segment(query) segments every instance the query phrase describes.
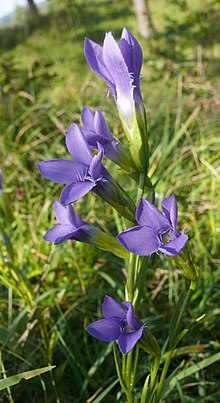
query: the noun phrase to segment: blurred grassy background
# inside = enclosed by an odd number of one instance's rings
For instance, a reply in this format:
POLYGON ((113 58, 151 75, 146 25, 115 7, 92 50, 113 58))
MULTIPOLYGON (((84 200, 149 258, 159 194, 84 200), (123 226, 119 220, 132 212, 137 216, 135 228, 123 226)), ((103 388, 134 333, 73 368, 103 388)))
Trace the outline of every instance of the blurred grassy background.
MULTIPOLYGON (((219 261, 219 215, 220 168, 219 163, 219 66, 220 48, 218 43, 220 6, 217 0, 188 1, 150 0, 149 4, 154 31, 154 37, 147 41, 138 35, 136 17, 130 0, 96 0, 92 2, 76 0, 51 0, 40 10, 41 18, 37 21, 32 20, 27 12, 17 9, 17 25, 0 29, 1 60, 0 65, 0 163, 4 179, 4 191, 0 201, 0 218, 2 234, 0 272, 1 286, 0 309, 1 376, 48 365, 49 361, 57 366, 52 373, 20 384, 1 393, 1 402, 12 402, 124 402, 116 378, 110 345, 94 340, 84 332, 84 326, 101 315, 101 305, 105 293, 123 299, 124 261, 87 245, 68 242, 56 247, 42 240, 42 236, 54 223, 52 203, 59 198, 60 186, 46 180, 38 174, 35 163, 42 160, 66 156, 64 134, 72 121, 79 123, 83 105, 101 109, 105 114, 109 127, 116 136, 123 137, 112 97, 106 97, 107 91, 105 84, 89 69, 83 54, 83 40, 85 36, 101 44, 106 31, 111 30, 117 39, 124 25, 140 40, 144 55, 142 90, 148 117, 151 155, 150 174, 153 182, 161 177, 156 189, 160 201, 173 191, 177 196, 180 211, 179 226, 187 228, 201 276, 198 289, 192 302, 191 316, 192 320, 206 312, 206 317, 184 340, 180 350, 173 360, 172 369, 179 365, 182 369, 187 359, 191 366, 219 352, 219 297, 219 261), (13 269, 19 274, 18 278, 12 278, 13 269), (27 289, 32 290, 27 300, 27 289)), ((165 340, 169 319, 179 293, 186 285, 182 275, 175 270, 171 260, 153 256, 148 270, 144 301, 140 317, 146 320, 161 342, 165 340)), ((169 402, 220 402, 219 381, 219 362, 214 364, 180 381, 167 398, 169 402)), ((92 194, 75 203, 77 210, 83 218, 105 230, 118 234, 112 209, 92 194)), ((110 171, 132 194, 135 190, 125 176, 111 164, 106 162, 110 171)), ((141 359, 137 396, 144 376, 149 369, 150 358, 143 355, 141 359)))

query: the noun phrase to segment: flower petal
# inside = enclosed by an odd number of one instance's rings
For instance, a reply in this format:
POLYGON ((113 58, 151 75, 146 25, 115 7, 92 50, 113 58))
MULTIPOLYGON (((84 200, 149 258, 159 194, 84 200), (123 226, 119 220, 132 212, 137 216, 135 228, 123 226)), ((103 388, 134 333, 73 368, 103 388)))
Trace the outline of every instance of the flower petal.
POLYGON ((84 225, 84 221, 80 220, 80 219, 74 209, 73 206, 69 205, 66 207, 65 207, 60 203, 57 200, 54 204, 54 212, 57 219, 63 225, 70 225, 76 229, 84 225))
POLYGON ((143 334, 144 327, 143 325, 140 329, 134 332, 128 333, 123 332, 120 336, 119 335, 118 342, 119 348, 123 355, 124 354, 128 354, 136 344, 143 334))
POLYGON ((58 244, 63 242, 68 239, 72 239, 75 230, 73 227, 59 224, 51 228, 43 237, 44 240, 50 242, 54 242, 54 244, 58 244))
POLYGON ((79 199, 89 192, 95 185, 95 182, 91 181, 81 181, 77 182, 73 182, 66 186, 61 193, 61 197, 60 199, 62 204, 64 205, 72 203, 79 199))
POLYGON ((110 341, 117 340, 120 334, 120 319, 114 318, 111 318, 107 319, 102 319, 95 322, 91 324, 86 327, 86 331, 93 336, 100 340, 105 341, 110 341))
POLYGON ((127 322, 129 326, 132 330, 137 330, 143 325, 140 319, 136 317, 134 312, 134 308, 131 302, 126 301, 122 303, 124 304, 122 305, 126 306, 127 310, 127 314, 126 316, 127 322))
POLYGON ((172 195, 164 199, 161 205, 165 214, 167 218, 170 222, 175 232, 176 232, 178 210, 178 208, 175 196, 173 193, 172 195))
POLYGON ((159 245, 161 246, 157 249, 160 251, 165 254, 169 256, 175 256, 181 253, 181 252, 185 246, 187 241, 188 241, 188 236, 184 234, 182 234, 174 240, 171 241, 165 244, 159 245))
POLYGON ((103 45, 103 59, 109 71, 111 71, 111 75, 113 78, 116 88, 117 96, 119 91, 125 98, 127 98, 127 95, 131 96, 133 89, 130 76, 129 71, 119 47, 117 43, 110 32, 108 32, 105 37, 103 45))
POLYGON ((54 212, 57 220, 63 225, 71 225, 67 212, 67 210, 62 204, 57 201, 55 201, 54 206, 54 212))
POLYGON ((82 165, 70 160, 62 159, 56 159, 52 160, 49 160, 38 163, 37 164, 38 169, 41 174, 48 179, 55 182, 63 184, 68 184, 76 180, 79 176, 79 174, 83 174, 85 170, 82 165))
POLYGON ((126 312, 124 308, 113 298, 109 296, 106 295, 102 306, 102 311, 103 315, 105 318, 109 318, 116 317, 122 320, 126 319, 126 312))
POLYGON ((81 116, 82 121, 84 128, 87 128, 91 130, 94 130, 94 124, 95 112, 92 111, 89 107, 85 106, 83 106, 83 108, 81 116))
POLYGON ((78 126, 74 123, 72 123, 69 130, 67 131, 66 136, 66 145, 68 150, 70 154, 74 160, 80 163, 88 166, 91 162, 93 157, 93 155, 85 138, 82 132, 78 126))
POLYGON ((140 73, 142 65, 143 60, 143 56, 141 47, 138 42, 132 34, 125 28, 123 28, 121 38, 119 43, 119 47, 122 53, 124 59, 128 68, 129 72, 133 74, 133 80, 134 78, 133 84, 135 88, 139 88, 140 83, 139 82, 140 73))
POLYGON ((108 70, 103 59, 103 47, 98 44, 92 41, 87 38, 85 38, 84 47, 85 56, 88 63, 92 70, 104 80, 110 87, 114 97, 115 97, 115 88, 114 81, 109 70, 108 70))
POLYGON ((147 200, 143 198, 141 198, 136 211, 136 218, 137 222, 141 225, 146 225, 151 227, 157 230, 160 230, 160 234, 170 229, 170 225, 168 220, 167 219, 164 215, 157 207, 147 200))
POLYGON ((103 46, 103 57, 105 64, 113 77, 114 83, 116 87, 116 102, 120 112, 122 118, 129 127, 133 122, 134 105, 133 96, 133 90, 132 79, 130 75, 129 71, 119 47, 117 43, 110 32, 106 34, 103 46))
POLYGON ((97 109, 95 113, 94 124, 94 128, 96 133, 100 135, 100 137, 109 141, 110 141, 114 138, 111 133, 110 133, 105 119, 102 113, 98 110, 97 109))
POLYGON ((152 228, 145 226, 136 226, 121 233, 116 237, 121 244, 129 251, 133 253, 138 255, 143 256, 149 255, 157 251, 160 243, 159 242, 156 230, 152 228))
POLYGON ((103 168, 103 166, 101 162, 103 157, 104 153, 103 147, 99 144, 98 145, 98 150, 99 150, 98 154, 94 156, 91 163, 89 167, 89 173, 94 180, 97 180, 101 175, 103 168))

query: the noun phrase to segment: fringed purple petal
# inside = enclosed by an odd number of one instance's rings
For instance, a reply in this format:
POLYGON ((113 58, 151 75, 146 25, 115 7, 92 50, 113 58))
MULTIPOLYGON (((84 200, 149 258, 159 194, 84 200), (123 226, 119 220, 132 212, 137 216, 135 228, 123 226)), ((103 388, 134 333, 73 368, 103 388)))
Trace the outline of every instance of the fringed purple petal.
POLYGON ((181 253, 181 252, 185 246, 187 241, 188 241, 188 236, 184 234, 182 234, 174 240, 171 241, 165 244, 159 245, 161 246, 157 249, 160 251, 165 254, 169 256, 175 256, 181 253))
POLYGON ((69 152, 73 159, 78 162, 87 166, 91 163, 93 156, 88 144, 86 141, 84 136, 80 128, 74 123, 72 123, 70 127, 70 128, 66 134, 66 145, 69 152))
POLYGON ((109 296, 105 296, 104 301, 102 307, 102 312, 104 317, 106 318, 110 318, 115 317, 120 319, 121 320, 127 319, 126 318, 126 312, 124 308, 113 298, 109 296))
POLYGON ((94 122, 95 114, 89 107, 85 106, 83 108, 81 117, 84 128, 86 128, 94 131, 94 122))
POLYGON ((98 145, 98 150, 99 150, 98 154, 94 156, 91 163, 89 167, 89 173, 94 180, 97 180, 101 175, 102 171, 102 167, 103 167, 101 162, 103 157, 104 153, 103 147, 99 144, 98 145))
POLYGON ((177 220, 178 212, 178 208, 175 196, 173 193, 172 195, 164 199, 161 205, 165 214, 167 218, 170 222, 172 227, 173 227, 175 234, 176 232, 177 220))
POLYGON ((170 223, 160 210, 150 202, 149 201, 142 198, 141 198, 136 211, 136 219, 139 224, 149 226, 157 230, 161 233, 166 232, 170 227, 170 223))
POLYGON ((116 102, 123 120, 129 125, 133 122, 134 105, 133 96, 133 90, 132 79, 131 77, 124 59, 117 43, 110 32, 106 34, 103 46, 103 57, 105 64, 110 71, 113 78, 116 89, 116 102))
POLYGON ((157 251, 160 243, 158 239, 157 233, 155 229, 145 226, 136 226, 125 231, 121 233, 116 237, 121 244, 129 251, 133 253, 138 255, 143 256, 149 255, 157 251))
POLYGON ((125 28, 123 28, 121 38, 119 43, 119 47, 122 53, 124 59, 128 68, 130 74, 132 74, 134 81, 133 80, 133 84, 135 87, 135 91, 137 87, 139 90, 140 80, 140 73, 142 65, 143 59, 142 51, 141 47, 138 42, 132 34, 125 28))
POLYGON ((103 58, 103 47, 98 44, 92 41, 87 38, 85 38, 84 47, 85 56, 88 63, 92 70, 104 80, 110 87, 114 97, 115 97, 115 88, 114 81, 109 70, 107 68, 103 58))
POLYGON ((126 301, 122 303, 124 304, 122 305, 126 306, 127 310, 127 314, 126 316, 127 322, 129 326, 132 330, 137 330, 142 326, 143 326, 142 322, 136 317, 134 312, 134 308, 131 302, 126 301))
POLYGON ((128 333, 123 332, 119 337, 118 340, 118 345, 120 350, 122 354, 127 354, 131 351, 143 334, 144 326, 143 326, 134 332, 128 333))
POLYGON ((114 138, 111 133, 110 134, 105 118, 101 112, 102 111, 96 110, 95 114, 94 123, 95 132, 105 139, 110 141, 114 138))
POLYGON ((86 331, 93 336, 100 340, 105 341, 112 341, 117 340, 120 334, 120 319, 115 318, 112 318, 108 319, 102 319, 95 322, 91 324, 86 327, 86 331))
POLYGON ((70 239, 74 236, 75 228, 68 226, 59 224, 57 225, 56 225, 49 230, 47 232, 43 237, 44 240, 49 242, 53 242, 54 244, 58 244, 63 242, 68 239, 70 239))
POLYGON ((68 184, 76 180, 79 176, 79 174, 84 175, 85 170, 82 164, 78 164, 78 163, 70 160, 62 159, 55 159, 53 160, 43 161, 37 164, 38 169, 41 174, 48 179, 54 182, 60 183, 63 184, 68 184))
POLYGON ((71 183, 64 188, 61 193, 61 197, 60 199, 62 204, 64 205, 72 203, 79 199, 89 192, 95 185, 95 182, 91 181, 78 181, 80 182, 75 182, 71 183))

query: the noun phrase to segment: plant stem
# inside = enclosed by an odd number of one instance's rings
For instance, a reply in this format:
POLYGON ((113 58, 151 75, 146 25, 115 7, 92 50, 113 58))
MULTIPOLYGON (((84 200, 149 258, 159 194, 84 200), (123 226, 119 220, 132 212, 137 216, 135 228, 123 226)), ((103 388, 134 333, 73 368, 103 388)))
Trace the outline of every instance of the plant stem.
MULTIPOLYGON (((187 308, 195 288, 195 284, 192 281, 188 290, 185 298, 182 305, 175 327, 172 337, 175 340, 178 335, 179 332, 182 325, 182 321, 184 313, 185 312, 187 308)), ((168 351, 167 355, 163 369, 158 387, 157 394, 157 400, 155 401, 159 402, 163 389, 166 377, 166 376, 176 345, 174 343, 174 346, 170 347, 169 351, 168 351)))
POLYGON ((160 380, 157 391, 157 400, 155 401, 159 402, 160 400, 161 393, 163 389, 167 372, 169 368, 170 363, 173 355, 174 349, 174 348, 170 350, 169 350, 167 354, 167 355, 163 369, 160 380))
POLYGON ((172 338, 173 339, 175 340, 176 336, 177 337, 182 324, 183 315, 187 308, 191 298, 194 291, 194 288, 192 287, 192 283, 191 283, 186 295, 186 296, 184 300, 179 314, 178 319, 176 323, 172 338))

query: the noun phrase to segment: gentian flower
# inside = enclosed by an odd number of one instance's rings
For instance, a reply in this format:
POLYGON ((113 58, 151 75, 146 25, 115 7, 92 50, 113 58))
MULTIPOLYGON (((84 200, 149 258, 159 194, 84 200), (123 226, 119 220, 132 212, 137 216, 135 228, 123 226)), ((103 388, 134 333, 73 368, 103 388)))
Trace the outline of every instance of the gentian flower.
POLYGON ((129 251, 140 256, 146 256, 159 251, 169 256, 175 256, 181 253, 188 240, 188 236, 185 234, 180 234, 177 229, 177 219, 178 209, 175 196, 171 195, 163 200, 161 204, 163 211, 163 213, 155 206, 150 202, 142 198, 140 200, 136 213, 136 220, 139 225, 129 229, 119 234, 117 238, 122 245, 129 251))
POLYGON ((97 194, 110 204, 124 216, 130 220, 134 221, 134 204, 127 194, 114 180, 102 164, 102 159, 104 152, 103 148, 100 143, 97 145, 98 151, 98 155, 93 155, 87 142, 81 130, 76 124, 72 124, 71 129, 66 134, 66 146, 73 160, 59 159, 44 161, 37 164, 40 173, 48 179, 66 185, 62 191, 60 201, 64 205, 74 202, 85 195, 91 190, 97 194))
POLYGON ((91 244, 105 250, 110 251, 116 255, 125 259, 128 259, 129 255, 120 244, 114 237, 100 230, 94 226, 89 224, 83 220, 79 218, 72 205, 65 207, 58 202, 54 202, 54 212, 57 219, 60 223, 51 228, 43 237, 47 242, 52 242, 56 245, 61 243, 67 240, 73 240, 91 244))
POLYGON ((105 39, 102 47, 98 44, 86 38, 85 41, 85 56, 89 65, 97 75, 101 77, 109 86, 117 106, 122 124, 129 141, 131 155, 136 166, 140 172, 146 172, 148 166, 149 152, 148 148, 147 129, 146 116, 140 89, 140 73, 143 59, 141 47, 132 34, 124 27, 119 43, 117 43, 110 32, 106 33, 105 39))
POLYGON ((135 167, 129 151, 116 137, 112 135, 108 128, 106 121, 101 111, 97 110, 94 112, 88 107, 84 105, 82 113, 82 120, 83 126, 82 131, 90 147, 97 148, 97 143, 101 144, 104 150, 104 154, 112 161, 118 165, 127 172, 131 173, 135 171, 135 167))
POLYGON ((99 320, 87 326, 86 331, 93 336, 100 340, 105 341, 114 341, 118 340, 118 345, 120 350, 122 354, 128 354, 133 348, 142 336, 145 326, 135 315, 133 306, 131 302, 123 302, 121 306, 115 299, 109 296, 105 296, 102 308, 104 319, 99 320))

